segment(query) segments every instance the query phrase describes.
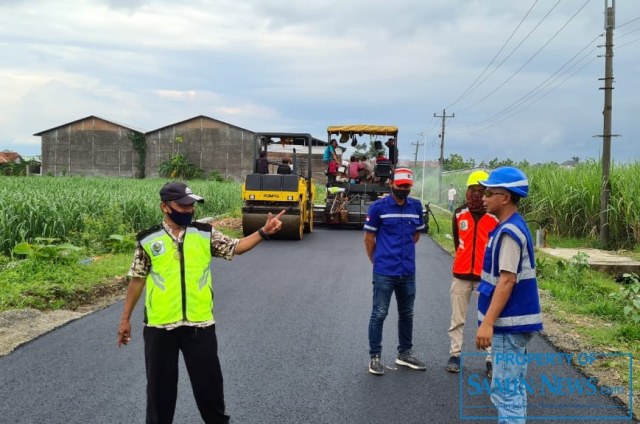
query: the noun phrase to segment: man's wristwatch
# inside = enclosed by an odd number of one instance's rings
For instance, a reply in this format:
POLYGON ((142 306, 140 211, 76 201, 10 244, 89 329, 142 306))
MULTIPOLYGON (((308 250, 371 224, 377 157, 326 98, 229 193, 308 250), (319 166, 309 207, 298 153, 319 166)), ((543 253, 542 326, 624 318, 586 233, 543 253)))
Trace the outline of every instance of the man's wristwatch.
POLYGON ((263 240, 270 240, 270 238, 264 231, 261 226, 261 228, 258 229, 258 232, 260 236, 263 240))

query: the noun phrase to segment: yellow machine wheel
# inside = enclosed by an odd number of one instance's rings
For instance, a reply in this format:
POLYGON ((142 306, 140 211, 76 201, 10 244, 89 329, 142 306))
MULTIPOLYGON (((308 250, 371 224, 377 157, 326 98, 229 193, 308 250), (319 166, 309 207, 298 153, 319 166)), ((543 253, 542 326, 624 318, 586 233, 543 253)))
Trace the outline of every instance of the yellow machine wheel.
POLYGON ((307 221, 309 222, 304 223, 304 232, 307 233, 312 233, 313 231, 313 223, 314 219, 313 215, 313 211, 307 211, 307 216, 308 214, 307 221))

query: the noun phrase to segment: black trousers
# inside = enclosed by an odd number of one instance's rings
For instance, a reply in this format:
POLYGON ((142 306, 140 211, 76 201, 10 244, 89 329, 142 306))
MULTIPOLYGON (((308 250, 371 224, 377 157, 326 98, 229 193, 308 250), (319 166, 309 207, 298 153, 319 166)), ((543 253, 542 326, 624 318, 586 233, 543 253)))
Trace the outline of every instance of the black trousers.
POLYGON ((217 341, 214 324, 204 328, 182 326, 172 330, 149 327, 145 327, 143 333, 145 344, 145 359, 147 379, 147 405, 146 422, 156 424, 172 423, 174 417, 177 395, 179 351, 182 352, 197 406, 205 423, 210 424, 229 423, 229 417, 224 412, 223 380, 217 352, 217 341))

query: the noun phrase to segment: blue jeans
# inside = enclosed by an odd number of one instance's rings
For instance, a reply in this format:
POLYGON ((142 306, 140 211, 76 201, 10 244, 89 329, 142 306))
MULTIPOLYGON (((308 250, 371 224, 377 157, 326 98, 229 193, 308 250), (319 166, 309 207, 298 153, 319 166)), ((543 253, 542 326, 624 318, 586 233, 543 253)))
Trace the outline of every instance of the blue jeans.
POLYGON ((392 293, 395 292, 398 310, 398 336, 399 340, 398 353, 406 353, 412 349, 413 313, 416 290, 415 279, 415 275, 405 276, 387 276, 373 273, 373 303, 371 315, 369 323, 369 341, 370 347, 369 351, 370 355, 380 354, 382 349, 382 338, 384 321, 387 316, 392 293))
POLYGON ((491 387, 491 400, 498 410, 498 424, 522 424, 526 423, 527 395, 524 383, 526 377, 527 367, 526 361, 516 361, 517 358, 527 354, 526 344, 531 340, 533 333, 512 333, 510 334, 494 334, 492 341, 493 371, 491 387))

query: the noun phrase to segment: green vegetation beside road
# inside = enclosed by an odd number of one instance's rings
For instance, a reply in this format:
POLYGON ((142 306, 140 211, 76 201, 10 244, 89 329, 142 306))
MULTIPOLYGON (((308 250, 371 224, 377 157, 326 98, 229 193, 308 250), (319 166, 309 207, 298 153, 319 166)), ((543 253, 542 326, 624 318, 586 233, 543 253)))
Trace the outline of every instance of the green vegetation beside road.
MULTIPOLYGON (((109 246, 100 246, 113 234, 123 235, 136 232, 160 222, 162 215, 159 208, 158 190, 166 180, 158 179, 134 179, 68 177, 0 177, 0 254, 9 255, 16 244, 22 242, 32 242, 38 237, 57 239, 87 249, 87 254, 103 253, 109 246)), ((241 206, 240 185, 236 183, 198 180, 189 183, 191 188, 206 199, 205 204, 199 205, 196 218, 221 216, 227 214, 239 215, 241 206)))
MULTIPOLYGON (((623 248, 639 252, 640 238, 640 162, 625 164, 614 164, 611 169, 611 200, 609 213, 610 231, 610 246, 599 246, 598 234, 600 207, 600 191, 602 174, 599 162, 587 161, 572 168, 566 167, 556 164, 531 165, 523 168, 530 181, 530 196, 522 200, 520 209, 530 224, 532 229, 544 228, 551 234, 564 238, 579 238, 583 247, 606 247, 618 249, 623 248)), ((442 198, 438 197, 438 170, 426 169, 424 176, 424 190, 422 190, 423 172, 419 166, 415 171, 415 185, 413 195, 419 197, 424 191, 424 200, 446 207, 446 192, 452 183, 458 192, 459 203, 463 202, 466 189, 466 180, 470 170, 445 173, 442 177, 442 198)))
MULTIPOLYGON (((90 303, 100 296, 122 288, 123 282, 113 278, 125 276, 132 257, 136 232, 160 222, 162 215, 159 208, 158 190, 166 180, 156 179, 143 180, 133 179, 66 177, 0 177, 0 286, 0 311, 19 308, 56 309, 74 309, 83 304, 90 303)), ((204 196, 207 201, 198 207, 197 218, 231 216, 239 216, 241 204, 240 187, 237 183, 213 181, 194 181, 189 184, 195 192, 204 196)))

